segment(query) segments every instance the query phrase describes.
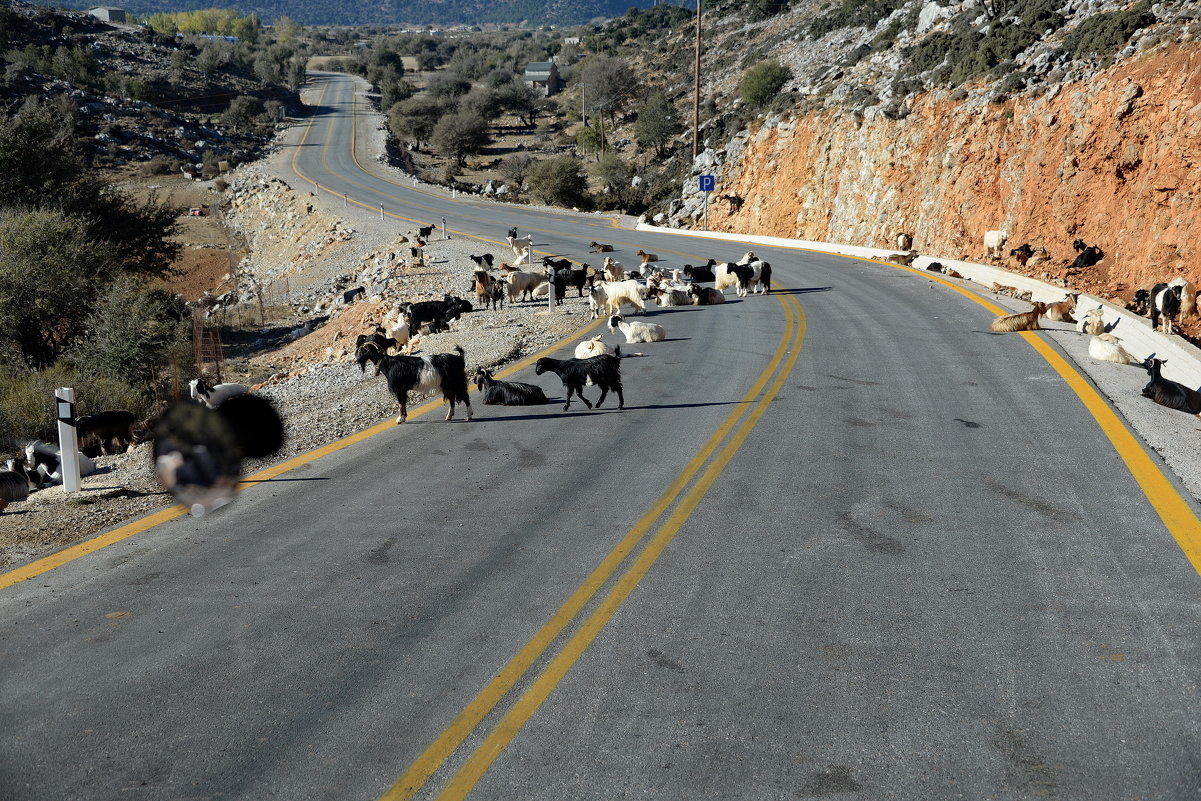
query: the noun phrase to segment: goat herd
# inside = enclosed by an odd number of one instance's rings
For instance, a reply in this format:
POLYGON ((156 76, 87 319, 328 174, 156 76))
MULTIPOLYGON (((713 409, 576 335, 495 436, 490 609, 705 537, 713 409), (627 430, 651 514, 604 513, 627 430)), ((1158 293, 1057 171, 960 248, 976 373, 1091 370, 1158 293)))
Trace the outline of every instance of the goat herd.
MULTIPOLYGON (((1044 316, 1051 320, 1075 324, 1078 332, 1090 335, 1089 354, 1093 359, 1120 364, 1141 365, 1152 378, 1142 389, 1142 395, 1160 405, 1191 414, 1201 414, 1201 392, 1162 377, 1161 369, 1166 360, 1156 358, 1154 353, 1141 361, 1130 354, 1112 332, 1120 321, 1104 324, 1101 307, 1090 310, 1078 320, 1073 317, 1079 293, 1070 293, 1064 301, 1052 304, 1034 302, 1031 311, 997 317, 991 324, 991 331, 998 332, 1041 330, 1039 319, 1044 316)), ((1150 308, 1153 327, 1166 333, 1171 333, 1171 321, 1197 314, 1197 294, 1186 279, 1179 278, 1168 284, 1158 284, 1153 291, 1140 290, 1144 297, 1144 307, 1140 313, 1145 313, 1146 297, 1154 297, 1154 303, 1150 308)), ((1137 294, 1134 311, 1140 311, 1137 294)))
MULTIPOLYGON (((552 257, 542 258, 543 271, 519 269, 530 263, 533 244, 530 237, 518 238, 514 228, 506 236, 515 258, 495 266, 493 254, 474 255, 470 287, 481 309, 501 309, 505 303, 530 302, 553 291, 555 303, 562 303, 569 287, 582 299, 586 290, 593 319, 605 314, 611 333, 621 332, 627 344, 663 341, 667 332, 661 324, 623 319, 623 305, 645 314, 647 299, 661 307, 723 304, 728 289, 740 296, 771 292, 771 266, 748 251, 739 261, 663 269, 657 256, 638 249, 639 265, 629 270, 611 256, 614 246, 590 241, 589 252, 604 254, 601 268, 552 257)), ((445 420, 453 420, 457 403, 466 406, 467 420, 472 418, 463 347, 456 345, 453 352, 418 357, 411 354, 422 334, 450 330, 450 323, 473 309, 472 302, 447 294, 442 300, 396 304, 385 324, 357 337, 354 358, 363 372, 370 362, 401 406, 397 424, 407 420, 409 392, 440 392, 450 405, 445 420)), ((1100 307, 1075 320, 1077 292, 1057 304, 1034 303, 1031 311, 998 317, 991 325, 992 332, 1040 330, 1039 318, 1075 324, 1080 333, 1091 335, 1089 353, 1095 360, 1143 366, 1151 377, 1141 394, 1162 406, 1201 415, 1201 392, 1161 377, 1163 361, 1153 354, 1140 361, 1131 355, 1112 332, 1117 323, 1104 324, 1100 307)), ((594 384, 602 392, 594 405, 600 408, 611 390, 617 395, 619 410, 625 406, 620 371, 621 351, 596 337, 578 344, 571 359, 539 358, 534 373, 555 372, 566 389, 565 412, 575 394, 590 410, 595 407, 583 394, 583 387, 594 384)), ((153 435, 136 428, 132 412, 111 410, 76 418, 81 451, 81 476, 95 470, 96 455, 118 453, 153 435)), ((0 512, 11 502, 26 500, 30 491, 63 481, 59 448, 37 440, 27 445, 22 458, 10 459, 0 475, 0 512)), ((1172 321, 1197 314, 1197 294, 1187 280, 1179 278, 1137 291, 1131 309, 1150 316, 1154 327, 1171 334, 1172 321)), ((485 405, 541 405, 550 402, 542 389, 531 384, 497 380, 489 370, 480 368, 473 378, 485 405)), ((250 389, 239 383, 211 384, 200 378, 190 382, 191 399, 212 409, 250 389)), ((998 255, 1005 241, 1004 232, 989 232, 985 242, 990 255, 998 255)), ((1081 256, 1100 258, 1104 254, 1077 241, 1081 256)), ((917 254, 911 250, 891 260, 910 263, 917 254)), ((1026 245, 1011 252, 1028 259, 1033 251, 1026 245)), ((897 244, 908 251, 912 240, 903 234, 897 244)))
MULTIPOLYGON (((553 291, 556 303, 562 303, 569 287, 582 299, 586 289, 593 320, 604 314, 611 332, 621 332, 627 343, 657 342, 666 339, 666 328, 656 323, 626 320, 622 315, 623 305, 644 314, 648 298, 660 307, 723 304, 726 290, 732 289, 740 296, 770 293, 771 266, 748 251, 738 262, 722 263, 710 259, 707 265, 668 270, 658 267, 659 257, 638 249, 639 267, 629 270, 606 254, 602 269, 552 257, 542 258, 543 271, 519 269, 530 262, 533 244, 530 237, 518 238, 515 228, 506 237, 514 255, 513 262, 496 264, 492 253, 470 257, 474 264, 470 287, 481 309, 501 309, 506 300, 510 303, 532 301, 553 291), (715 287, 700 286, 711 281, 715 287)), ((456 404, 464 404, 468 420, 472 419, 463 348, 430 356, 412 356, 412 349, 421 334, 449 330, 451 322, 474 307, 468 300, 447 294, 442 300, 396 304, 386 323, 356 338, 355 359, 362 371, 370 362, 401 406, 397 424, 406 422, 409 392, 440 392, 450 406, 445 420, 454 419, 456 404)), ((573 359, 540 358, 535 365, 536 375, 554 372, 567 390, 564 411, 569 409, 574 394, 590 409, 594 406, 582 393, 585 386, 594 384, 602 391, 595 406, 601 406, 611 390, 618 396, 618 409, 625 408, 620 372, 621 350, 604 344, 599 336, 578 345, 573 359)), ((529 384, 496 380, 490 372, 481 368, 474 377, 486 405, 532 405, 549 403, 543 389, 529 384)), ((590 242, 590 253, 613 253, 614 246, 590 242)))

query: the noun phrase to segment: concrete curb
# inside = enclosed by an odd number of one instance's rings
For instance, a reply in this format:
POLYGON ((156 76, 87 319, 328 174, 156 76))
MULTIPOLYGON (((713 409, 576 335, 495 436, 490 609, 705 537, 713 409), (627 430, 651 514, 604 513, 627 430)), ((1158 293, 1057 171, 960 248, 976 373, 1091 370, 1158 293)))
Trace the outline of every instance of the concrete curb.
MULTIPOLYGON (((1177 335, 1167 336, 1153 330, 1148 318, 1141 317, 1102 298, 1082 293, 1077 301, 1077 319, 1087 311, 1098 307, 1103 310, 1103 319, 1107 325, 1114 324, 1113 334, 1121 339, 1123 346, 1136 358, 1143 359, 1152 354, 1167 361, 1163 371, 1163 376, 1192 388, 1201 387, 1201 350, 1177 335)), ((1056 302, 1064 299, 1069 290, 994 266, 941 257, 919 256, 912 265, 920 269, 936 261, 959 272, 965 279, 980 285, 985 292, 996 284, 1031 292, 1034 301, 1056 302)), ((772 247, 800 249, 845 256, 878 260, 900 251, 895 250, 776 237, 674 229, 639 223, 634 230, 737 242, 772 247)))

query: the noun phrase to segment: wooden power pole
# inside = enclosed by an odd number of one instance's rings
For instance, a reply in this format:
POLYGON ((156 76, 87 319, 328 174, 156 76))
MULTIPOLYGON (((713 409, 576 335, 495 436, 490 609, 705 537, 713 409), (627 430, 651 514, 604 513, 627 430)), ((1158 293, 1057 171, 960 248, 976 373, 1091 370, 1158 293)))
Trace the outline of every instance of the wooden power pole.
POLYGON ((694 160, 699 154, 699 118, 700 98, 701 38, 701 26, 702 0, 697 0, 695 56, 694 81, 693 135, 693 154, 694 160))

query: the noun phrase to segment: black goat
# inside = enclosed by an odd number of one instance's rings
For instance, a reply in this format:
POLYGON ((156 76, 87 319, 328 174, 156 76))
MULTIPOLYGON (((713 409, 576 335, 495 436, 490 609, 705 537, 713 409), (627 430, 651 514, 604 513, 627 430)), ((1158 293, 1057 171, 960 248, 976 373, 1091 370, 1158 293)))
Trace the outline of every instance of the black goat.
POLYGON ((436 225, 429 225, 427 226, 420 226, 417 230, 418 235, 421 240, 428 240, 432 233, 436 229, 436 225))
POLYGON ((481 269, 492 269, 493 265, 493 255, 490 253, 486 253, 480 256, 470 255, 470 259, 481 269))
POLYGON ((556 373, 560 378, 567 391, 564 411, 568 410, 573 392, 591 410, 593 406, 582 394, 583 387, 588 384, 593 384, 601 388, 601 394, 595 406, 600 408, 611 388, 617 394, 619 401, 619 409, 625 408, 620 375, 620 349, 617 348, 614 355, 600 355, 585 359, 574 359, 558 360, 548 357, 540 358, 535 365, 535 373, 540 375, 548 371, 556 373))
POLYGON ((1149 313, 1150 300, 1151 296, 1149 290, 1145 289, 1139 289, 1134 294, 1131 302, 1126 308, 1141 316, 1147 316, 1149 313))
POLYGON ((368 342, 357 348, 355 356, 362 370, 368 360, 376 365, 377 371, 385 376, 389 389, 400 404, 402 414, 396 419, 397 424, 404 423, 407 418, 408 393, 412 391, 425 392, 439 390, 450 405, 446 420, 453 420, 456 402, 466 405, 468 422, 473 418, 465 370, 464 349, 455 345, 455 353, 446 353, 420 357, 408 356, 388 356, 373 342, 368 342))
POLYGON ((1069 270, 1075 270, 1090 267, 1098 263, 1103 259, 1105 254, 1099 247, 1089 246, 1085 244, 1083 240, 1078 239, 1073 242, 1073 248, 1080 253, 1069 267, 1069 270))
POLYGON ((715 281, 715 275, 711 265, 695 267, 691 265, 685 264, 683 271, 684 276, 694 283, 703 282, 711 282, 715 281))
MULTIPOLYGON (((375 330, 370 334, 361 334, 356 337, 355 346, 356 359, 361 371, 365 372, 365 365, 368 360, 362 355, 366 353, 364 345, 371 343, 383 353, 388 353, 390 346, 394 344, 394 340, 390 337, 385 329, 376 324, 375 330)), ((375 375, 379 375, 378 367, 375 375)))
POLYGON ((444 297, 443 302, 447 311, 447 319, 460 319, 462 315, 471 312, 473 308, 472 304, 468 301, 457 296, 446 294, 444 297))
POLYGON ((476 387, 483 393, 483 404, 488 405, 517 406, 545 404, 549 401, 541 388, 527 383, 503 381, 496 380, 488 370, 480 368, 474 379, 476 387))
POLYGON ((416 335, 422 326, 428 325, 431 333, 436 333, 440 331, 449 330, 449 321, 460 316, 457 307, 453 310, 449 309, 444 301, 423 301, 409 304, 402 308, 409 320, 409 328, 410 336, 416 335))
POLYGON ((560 284, 563 283, 563 293, 567 287, 576 288, 578 293, 577 297, 582 298, 585 286, 591 291, 595 277, 590 274, 590 267, 586 263, 577 268, 572 268, 569 262, 567 267, 556 269, 555 278, 556 299, 561 299, 560 284))
POLYGON ((90 457, 94 457, 103 453, 109 455, 124 452, 134 439, 133 431, 134 419, 133 413, 125 410, 107 410, 77 418, 75 423, 81 451, 90 457))
POLYGON ((0 513, 12 502, 25 501, 28 497, 30 490, 37 486, 31 478, 26 468, 24 460, 16 459, 10 459, 7 464, 7 469, 0 472, 0 513))
POLYGON ((1156 359, 1152 354, 1142 364, 1152 378, 1142 390, 1142 395, 1160 405, 1191 414, 1201 414, 1201 393, 1176 382, 1161 377, 1161 367, 1167 360, 1156 359))

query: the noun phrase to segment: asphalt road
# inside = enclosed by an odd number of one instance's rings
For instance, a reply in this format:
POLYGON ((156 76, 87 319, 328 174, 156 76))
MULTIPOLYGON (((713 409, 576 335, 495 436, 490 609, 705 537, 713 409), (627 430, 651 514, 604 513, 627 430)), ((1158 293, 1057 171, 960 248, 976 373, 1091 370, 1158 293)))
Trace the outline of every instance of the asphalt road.
MULTIPOLYGON (((0 799, 337 799, 416 798, 543 799, 1028 798, 1201 799, 1201 583, 1172 533, 1197 521, 1160 519, 1175 482, 1151 501, 1075 389, 1022 335, 989 333, 990 312, 962 295, 898 269, 810 253, 765 250, 781 292, 713 307, 652 312, 670 340, 640 347, 648 356, 623 361, 626 410, 477 409, 476 422, 441 423, 439 410, 253 487, 214 517, 176 519, 0 592, 0 799)), ((334 191, 378 192, 395 214, 447 216, 448 227, 497 239, 510 224, 535 232, 543 250, 576 254, 590 238, 670 253, 674 259, 738 256, 741 247, 608 229, 600 218, 449 202, 371 179, 348 160, 345 88, 334 79, 297 159, 299 170, 334 191)), ((562 398, 557 378, 519 374, 562 398)))

